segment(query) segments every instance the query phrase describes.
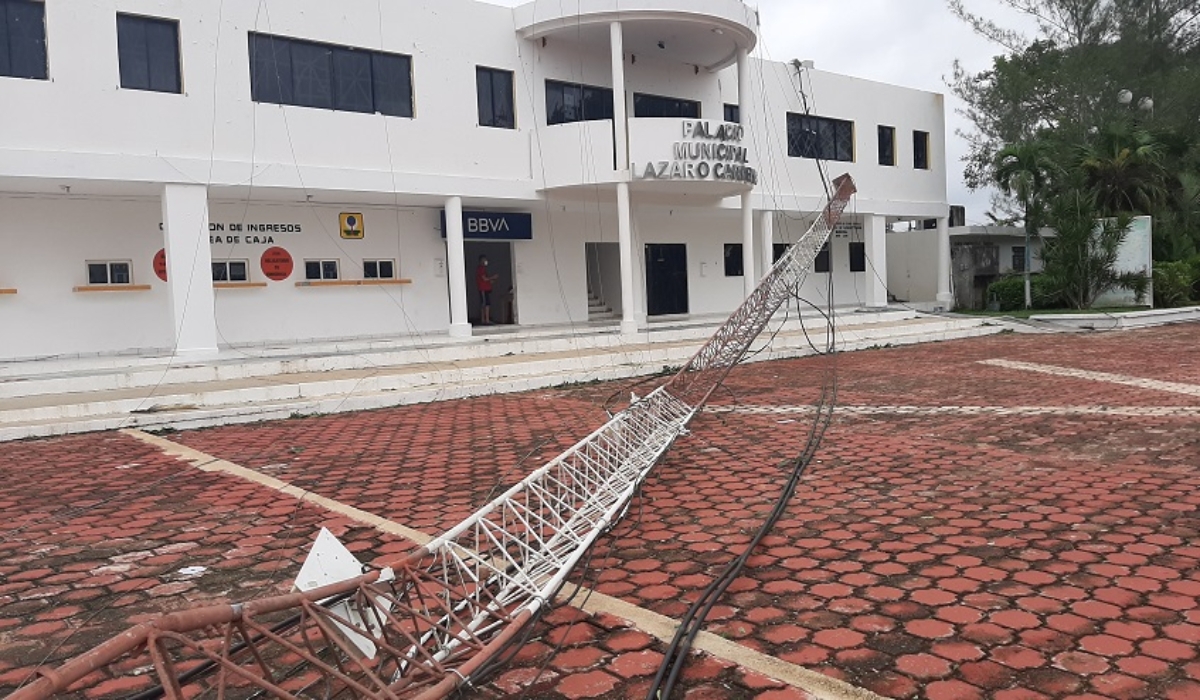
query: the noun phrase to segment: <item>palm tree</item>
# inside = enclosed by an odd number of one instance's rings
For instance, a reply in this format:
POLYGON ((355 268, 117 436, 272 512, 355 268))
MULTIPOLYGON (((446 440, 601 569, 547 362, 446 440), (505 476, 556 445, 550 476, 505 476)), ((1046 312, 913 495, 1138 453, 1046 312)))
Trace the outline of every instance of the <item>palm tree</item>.
POLYGON ((1006 146, 997 153, 994 161, 993 178, 1004 194, 1015 197, 1023 211, 1025 231, 1025 255, 1024 270, 1025 308, 1031 308, 1032 304, 1030 277, 1031 258, 1030 245, 1032 235, 1036 232, 1045 208, 1045 193, 1059 167, 1055 159, 1052 145, 1047 141, 1035 139, 1006 146))
POLYGON ((1135 214, 1152 214, 1170 195, 1169 174, 1164 162, 1166 146, 1150 132, 1136 125, 1117 124, 1102 131, 1096 141, 1081 152, 1079 165, 1084 175, 1087 186, 1095 193, 1097 203, 1104 215, 1112 216, 1124 213, 1135 214))

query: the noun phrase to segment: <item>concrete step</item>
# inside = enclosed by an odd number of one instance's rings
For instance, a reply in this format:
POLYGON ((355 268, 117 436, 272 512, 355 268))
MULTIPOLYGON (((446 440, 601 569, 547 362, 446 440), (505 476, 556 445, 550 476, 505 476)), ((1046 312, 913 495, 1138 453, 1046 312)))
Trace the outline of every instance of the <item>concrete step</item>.
MULTIPOLYGON (((401 367, 351 369, 260 378, 253 377, 161 387, 154 391, 121 389, 75 394, 42 395, 0 402, 0 441, 124 427, 181 428, 283 418, 296 414, 333 413, 488 394, 537 389, 566 383, 616 379, 644 375, 684 364, 699 346, 692 338, 671 341, 517 356, 481 358, 471 361, 401 367)), ((924 318, 862 324, 841 324, 838 339, 843 350, 953 339, 995 333, 1000 329, 974 320, 924 318)), ((784 328, 752 361, 804 356, 812 352, 801 331, 784 328)), ((809 335, 818 347, 824 346, 825 331, 809 328, 809 335)))

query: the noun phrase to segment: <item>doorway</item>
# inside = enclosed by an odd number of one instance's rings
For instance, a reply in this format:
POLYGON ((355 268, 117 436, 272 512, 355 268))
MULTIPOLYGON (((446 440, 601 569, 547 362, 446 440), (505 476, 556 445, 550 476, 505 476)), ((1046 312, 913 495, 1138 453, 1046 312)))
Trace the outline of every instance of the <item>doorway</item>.
POLYGON ((476 280, 477 268, 480 262, 480 256, 485 256, 488 260, 488 274, 499 277, 492 284, 491 319, 494 324, 515 324, 515 289, 514 285, 512 244, 508 242, 472 241, 464 241, 464 261, 467 285, 467 300, 468 320, 474 325, 480 324, 481 316, 481 300, 476 280))
POLYGON ((598 320, 621 314, 623 306, 621 281, 619 244, 615 243, 590 243, 585 243, 585 256, 587 264, 587 290, 589 301, 589 320, 598 320))
POLYGON ((689 313, 686 244, 646 244, 645 249, 647 297, 647 313, 651 316, 683 314, 689 313))

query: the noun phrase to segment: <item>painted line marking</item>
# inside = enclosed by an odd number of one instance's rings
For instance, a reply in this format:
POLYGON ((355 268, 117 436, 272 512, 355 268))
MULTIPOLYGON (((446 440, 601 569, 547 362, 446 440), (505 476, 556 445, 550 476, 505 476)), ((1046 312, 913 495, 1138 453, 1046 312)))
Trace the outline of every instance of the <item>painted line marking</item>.
POLYGON ((1200 385, 1155 380, 1117 374, 1091 371, 1041 364, 998 359, 978 361, 980 364, 1065 377, 1090 380, 1191 396, 1200 397, 1200 385))
MULTIPOLYGON (((924 406, 902 405, 858 406, 837 405, 835 413, 839 415, 867 416, 880 415, 911 415, 928 416, 951 415, 1073 416, 1151 417, 1200 417, 1200 406, 924 406)), ((740 406, 708 406, 704 411, 714 413, 748 415, 808 415, 814 412, 813 406, 795 405, 744 405, 740 406)))
MULTIPOLYGON (((124 429, 121 433, 155 447, 165 454, 182 460, 203 471, 223 474, 242 479, 285 494, 378 529, 383 532, 404 537, 420 545, 427 544, 434 537, 362 510, 316 494, 253 470, 137 429, 124 429)), ((693 648, 800 689, 818 700, 887 700, 883 696, 762 653, 709 632, 701 632, 693 648)), ((577 606, 589 613, 605 612, 629 621, 642 631, 668 644, 679 625, 678 621, 601 593, 567 583, 558 597, 567 601, 577 595, 586 596, 586 605, 577 606)))

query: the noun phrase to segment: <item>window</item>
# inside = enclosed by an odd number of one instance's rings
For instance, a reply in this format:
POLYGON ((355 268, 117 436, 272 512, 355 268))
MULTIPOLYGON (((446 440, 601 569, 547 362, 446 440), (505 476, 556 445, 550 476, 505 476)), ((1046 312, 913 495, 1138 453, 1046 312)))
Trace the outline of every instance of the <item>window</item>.
POLYGON ((118 53, 121 88, 181 94, 181 78, 178 21, 121 14, 117 14, 118 53))
POLYGON ((724 121, 734 123, 740 123, 740 105, 726 104, 724 106, 724 121))
POLYGON ((681 118, 699 119, 701 114, 700 102, 690 100, 646 94, 634 93, 634 116, 638 118, 648 117, 681 118))
POLYGON ((773 263, 778 261, 786 252, 790 244, 784 243, 773 243, 773 263))
POLYGON ((366 260, 363 264, 363 275, 364 279, 395 279, 395 265, 393 260, 366 260))
POLYGON ((87 265, 88 285, 128 285, 132 283, 130 274, 131 264, 127 261, 88 261, 87 265))
POLYGON ((743 249, 743 244, 724 244, 724 273, 726 277, 737 277, 744 276, 743 249))
POLYGON ((546 80, 546 99, 547 123, 551 125, 584 121, 612 119, 614 110, 613 91, 609 88, 546 80))
POLYGON ((854 126, 852 122, 808 115, 788 113, 787 118, 788 142, 789 156, 834 161, 854 162, 854 126))
POLYGON ((930 168, 929 159, 929 145, 930 147, 929 133, 921 131, 913 131, 914 163, 914 168, 926 170, 930 168))
POLYGON ((895 149, 895 128, 888 126, 878 126, 878 160, 880 165, 889 166, 896 166, 895 149))
POLYGON ((414 116, 410 56, 329 44, 325 44, 263 34, 249 33, 252 100, 260 102, 406 117, 414 116))
POLYGON ((830 248, 829 242, 827 241, 817 255, 814 261, 814 273, 828 273, 831 271, 830 248))
POLYGON ((477 95, 479 119, 480 126, 510 129, 515 129, 515 117, 513 83, 513 73, 509 71, 482 67, 477 67, 477 95))
POLYGON ((849 264, 851 272, 866 272, 866 259, 865 242, 849 242, 849 264))
POLYGON ((212 277, 214 282, 243 282, 248 281, 248 261, 242 260, 212 261, 212 277))
POLYGON ((306 280, 335 280, 339 279, 338 266, 338 260, 309 260, 305 262, 305 276, 306 280))
POLYGON ((1025 272, 1025 264, 1026 250, 1025 246, 1014 246, 1012 249, 1012 269, 1016 272, 1025 272))
POLYGON ((0 76, 44 80, 48 78, 44 3, 27 0, 0 0, 0 76))

